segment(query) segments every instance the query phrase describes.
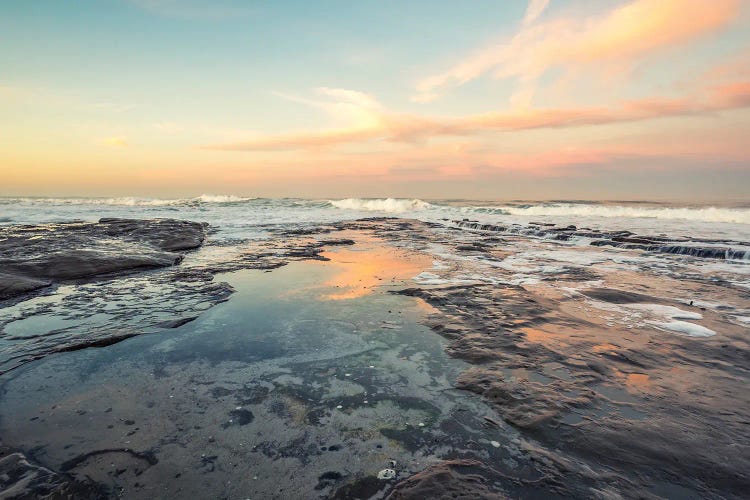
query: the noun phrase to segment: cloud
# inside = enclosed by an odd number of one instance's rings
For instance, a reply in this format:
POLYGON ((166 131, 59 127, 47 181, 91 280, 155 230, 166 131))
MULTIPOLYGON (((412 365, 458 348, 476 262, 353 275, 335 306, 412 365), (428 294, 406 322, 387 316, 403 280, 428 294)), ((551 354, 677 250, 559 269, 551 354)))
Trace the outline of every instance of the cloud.
POLYGON ((364 128, 379 125, 379 118, 384 111, 383 106, 371 95, 362 92, 346 89, 323 87, 319 87, 313 90, 318 95, 328 100, 311 99, 285 93, 273 92, 278 97, 307 105, 321 110, 339 122, 355 128, 364 128))
POLYGON ((114 136, 103 139, 102 143, 107 146, 114 147, 122 148, 128 146, 128 142, 126 137, 122 136, 114 136))
POLYGON ((543 12, 547 7, 549 3, 549 0, 530 0, 528 4, 526 12, 523 21, 523 25, 526 26, 534 22, 543 12))
POLYGON ((247 151, 286 151, 330 147, 376 141, 414 142, 449 136, 470 136, 491 131, 502 132, 549 128, 562 128, 631 122, 678 116, 705 115, 725 110, 750 107, 750 81, 739 81, 700 89, 692 95, 679 98, 658 97, 623 102, 618 105, 608 107, 552 108, 489 113, 459 117, 437 117, 398 113, 387 110, 370 95, 341 89, 318 89, 318 92, 337 100, 326 102, 292 97, 296 100, 324 109, 340 118, 349 119, 348 126, 318 131, 310 131, 257 137, 248 141, 205 146, 209 149, 247 151))
MULTIPOLYGON (((417 100, 429 99, 447 88, 461 85, 489 73, 497 79, 514 78, 519 82, 519 92, 528 96, 541 76, 554 67, 566 69, 588 67, 612 63, 626 63, 640 57, 648 56, 661 49, 681 45, 723 28, 736 18, 739 12, 741 0, 634 0, 600 17, 578 18, 560 18, 541 24, 531 24, 525 21, 520 31, 510 39, 476 51, 445 71, 425 78, 417 84, 417 100)), ((531 0, 525 19, 535 19, 546 2, 531 0)))

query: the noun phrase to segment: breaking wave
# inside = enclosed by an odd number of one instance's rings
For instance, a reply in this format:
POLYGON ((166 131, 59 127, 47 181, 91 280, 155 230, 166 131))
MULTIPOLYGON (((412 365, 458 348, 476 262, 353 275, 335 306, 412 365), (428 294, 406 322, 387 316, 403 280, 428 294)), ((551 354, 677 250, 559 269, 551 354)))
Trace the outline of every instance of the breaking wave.
POLYGON ((504 206, 500 209, 504 214, 522 216, 568 216, 628 218, 680 219, 696 221, 750 224, 750 209, 709 207, 696 208, 690 207, 642 207, 615 205, 557 204, 539 204, 527 206, 504 206))
POLYGON ((71 205, 102 205, 125 206, 149 206, 153 207, 170 206, 181 206, 203 204, 218 204, 239 203, 253 200, 257 198, 249 198, 232 195, 219 195, 203 194, 194 198, 182 198, 168 199, 133 197, 93 198, 7 198, 2 201, 6 204, 11 203, 46 204, 71 205))
POLYGON ((397 198, 373 199, 348 198, 340 200, 330 200, 330 204, 335 207, 340 209, 364 211, 375 211, 391 213, 399 213, 422 210, 432 207, 431 204, 419 199, 401 199, 397 198))

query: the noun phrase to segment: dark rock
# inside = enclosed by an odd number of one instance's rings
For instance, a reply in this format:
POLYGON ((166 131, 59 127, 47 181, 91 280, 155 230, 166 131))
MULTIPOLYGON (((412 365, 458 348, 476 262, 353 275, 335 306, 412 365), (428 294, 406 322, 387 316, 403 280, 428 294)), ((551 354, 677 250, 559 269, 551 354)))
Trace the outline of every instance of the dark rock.
POLYGON ((30 278, 13 274, 0 273, 0 298, 10 297, 23 294, 34 290, 46 287, 51 285, 51 281, 30 278))
POLYGON ((600 288, 594 288, 581 292, 585 295, 594 299, 616 304, 645 303, 659 303, 664 301, 655 297, 637 293, 614 289, 600 288))
POLYGON ((343 476, 341 473, 334 471, 326 472, 319 476, 318 480, 318 484, 315 486, 315 490, 321 490, 326 488, 332 485, 341 480, 343 476))
POLYGON ((11 499, 53 498, 100 499, 110 497, 110 492, 103 486, 88 480, 78 480, 34 463, 21 453, 0 447, 0 498, 11 499))
POLYGON ((321 240, 320 243, 325 246, 345 246, 354 245, 356 241, 349 239, 328 239, 324 240, 321 240))
POLYGON ((0 228, 0 268, 4 271, 0 275, 0 299, 16 295, 49 285, 54 281, 86 278, 143 269, 170 266, 180 263, 183 257, 174 251, 196 248, 201 245, 205 237, 206 226, 200 223, 170 219, 141 220, 125 219, 102 219, 97 223, 68 223, 37 226, 9 226, 0 228))

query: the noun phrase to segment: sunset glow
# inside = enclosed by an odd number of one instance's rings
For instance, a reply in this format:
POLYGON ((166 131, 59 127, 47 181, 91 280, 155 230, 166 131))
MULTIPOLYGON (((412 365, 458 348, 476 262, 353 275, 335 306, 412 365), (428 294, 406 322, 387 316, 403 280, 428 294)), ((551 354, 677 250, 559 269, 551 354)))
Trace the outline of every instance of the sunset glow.
POLYGON ((692 199, 705 201, 744 198, 750 185, 750 147, 750 3, 742 0, 643 0, 586 2, 578 0, 455 3, 411 2, 406 6, 389 2, 257 3, 234 1, 110 0, 69 3, 51 1, 4 3, 0 10, 0 115, 0 194, 8 196, 194 196, 207 192, 248 196, 478 198, 692 199), (624 175, 629 179, 626 192, 618 184, 624 175))

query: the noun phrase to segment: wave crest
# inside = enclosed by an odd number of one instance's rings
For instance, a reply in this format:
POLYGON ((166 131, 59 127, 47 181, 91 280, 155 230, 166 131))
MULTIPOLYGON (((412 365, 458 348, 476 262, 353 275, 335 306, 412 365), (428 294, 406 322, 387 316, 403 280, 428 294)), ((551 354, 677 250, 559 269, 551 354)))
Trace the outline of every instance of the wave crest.
POLYGON ((348 198, 340 200, 329 200, 330 204, 335 207, 341 209, 363 211, 375 211, 391 213, 399 213, 422 210, 432 207, 433 206, 429 203, 419 199, 404 199, 396 198, 374 199, 348 198))
POLYGON ((526 216, 578 216, 589 217, 679 219, 708 222, 717 222, 750 224, 750 209, 707 207, 638 207, 618 205, 611 206, 603 205, 563 204, 541 204, 528 206, 508 206, 502 207, 502 211, 509 215, 526 216))
POLYGON ((40 204, 79 205, 102 205, 125 206, 149 206, 153 207, 172 206, 192 206, 200 204, 219 204, 240 203, 258 199, 256 198, 249 198, 232 195, 221 195, 203 194, 193 198, 182 198, 168 199, 137 197, 87 198, 8 198, 2 201, 8 203, 21 202, 19 203, 40 204))
POLYGON ((235 203, 249 201, 256 198, 251 198, 241 197, 233 195, 219 195, 203 194, 193 199, 193 201, 197 201, 205 203, 235 203))

